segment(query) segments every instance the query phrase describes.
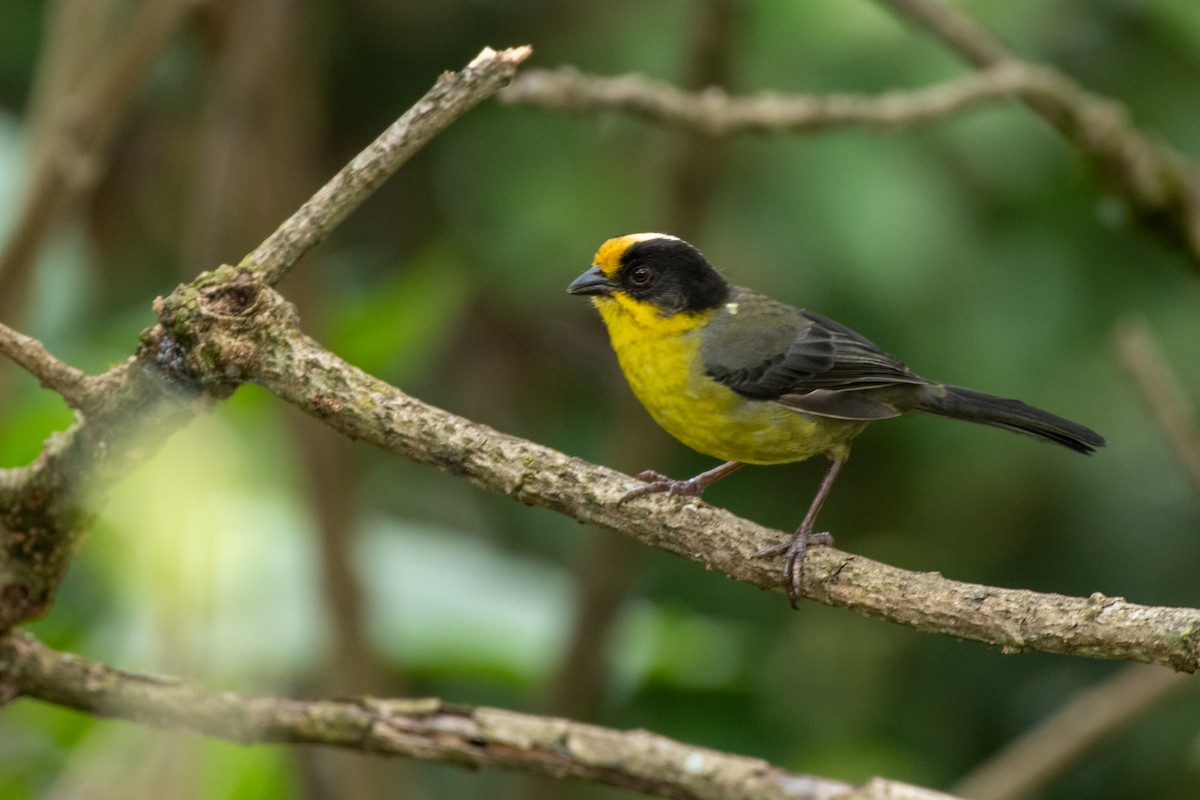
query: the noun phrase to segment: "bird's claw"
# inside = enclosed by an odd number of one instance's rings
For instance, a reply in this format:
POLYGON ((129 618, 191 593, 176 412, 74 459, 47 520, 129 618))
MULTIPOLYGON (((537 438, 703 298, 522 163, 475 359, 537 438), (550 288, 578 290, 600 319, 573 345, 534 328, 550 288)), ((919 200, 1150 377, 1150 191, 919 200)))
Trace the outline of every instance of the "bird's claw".
POLYGON ((710 484, 744 466, 741 462, 730 461, 685 480, 676 480, 652 470, 647 470, 637 474, 636 478, 647 485, 637 487, 625 493, 618 501, 618 505, 630 499, 652 493, 666 493, 672 496, 678 495, 699 498, 710 484))
POLYGON ((758 550, 753 554, 755 558, 783 554, 784 558, 782 573, 783 583, 791 605, 795 609, 803 594, 803 565, 809 544, 833 546, 833 538, 830 533, 806 531, 802 528, 796 532, 789 541, 758 550))
POLYGON ((622 504, 631 499, 653 493, 666 493, 671 496, 683 496, 700 497, 705 486, 694 478, 685 480, 673 479, 661 473, 651 470, 646 470, 634 476, 637 480, 642 481, 644 485, 635 487, 624 494, 618 501, 618 505, 622 504))
POLYGON ((628 500, 639 498, 644 494, 657 494, 661 492, 665 492, 673 497, 678 494, 696 498, 700 497, 703 487, 698 487, 695 480, 681 481, 660 473, 656 473, 652 468, 634 476, 638 480, 642 481, 643 486, 636 486, 623 494, 617 502, 617 506, 628 500))

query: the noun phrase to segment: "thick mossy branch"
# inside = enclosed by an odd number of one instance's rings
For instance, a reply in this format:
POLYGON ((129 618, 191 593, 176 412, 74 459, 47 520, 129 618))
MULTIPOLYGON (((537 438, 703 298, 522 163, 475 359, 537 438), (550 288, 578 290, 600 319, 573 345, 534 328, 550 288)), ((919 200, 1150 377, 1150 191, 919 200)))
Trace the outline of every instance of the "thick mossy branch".
POLYGON ((45 613, 91 521, 96 499, 154 453, 165 435, 178 429, 194 416, 200 398, 164 380, 157 370, 133 358, 104 376, 89 378, 88 413, 77 413, 75 422, 67 431, 51 436, 36 461, 27 467, 0 471, 0 631, 45 613))

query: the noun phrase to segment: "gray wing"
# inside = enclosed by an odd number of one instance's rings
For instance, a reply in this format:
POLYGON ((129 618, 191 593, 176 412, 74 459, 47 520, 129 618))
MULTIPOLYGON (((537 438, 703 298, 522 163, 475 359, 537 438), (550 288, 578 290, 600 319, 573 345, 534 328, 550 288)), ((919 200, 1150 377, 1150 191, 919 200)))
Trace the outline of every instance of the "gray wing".
POLYGON ((707 374, 739 394, 756 399, 770 400, 813 414, 846 419, 871 420, 899 416, 905 409, 886 402, 898 393, 886 390, 908 385, 919 386, 928 383, 863 336, 833 320, 811 312, 794 308, 740 289, 731 298, 737 312, 729 304, 709 323, 701 350, 707 374))

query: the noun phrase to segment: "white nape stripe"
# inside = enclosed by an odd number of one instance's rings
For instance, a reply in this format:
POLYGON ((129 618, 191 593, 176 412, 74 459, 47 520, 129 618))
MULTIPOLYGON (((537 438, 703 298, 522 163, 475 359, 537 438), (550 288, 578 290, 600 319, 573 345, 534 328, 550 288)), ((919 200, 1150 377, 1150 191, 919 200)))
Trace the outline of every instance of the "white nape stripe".
POLYGON ((683 241, 678 237, 665 233, 657 232, 642 233, 628 234, 625 238, 639 242, 657 239, 662 239, 674 241, 683 241))

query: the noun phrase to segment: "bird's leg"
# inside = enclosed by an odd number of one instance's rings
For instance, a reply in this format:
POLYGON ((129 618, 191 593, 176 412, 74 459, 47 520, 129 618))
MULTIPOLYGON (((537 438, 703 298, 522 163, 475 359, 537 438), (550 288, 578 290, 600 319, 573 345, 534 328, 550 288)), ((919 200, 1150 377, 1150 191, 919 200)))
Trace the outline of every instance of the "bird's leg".
POLYGON ((835 479, 847 457, 843 454, 832 459, 829 467, 799 527, 789 542, 756 551, 755 557, 784 553, 784 562, 782 576, 789 600, 793 608, 797 608, 797 603, 803 592, 803 565, 808 545, 812 543, 827 545, 833 545, 832 536, 827 532, 813 532, 815 521, 827 497, 835 479))
POLYGON ((635 487, 622 496, 618 502, 620 504, 637 497, 654 493, 666 492, 670 495, 679 495, 699 497, 710 484, 743 466, 742 462, 730 461, 686 480, 672 479, 660 473, 650 470, 644 471, 634 476, 639 480, 645 482, 644 486, 635 487))

